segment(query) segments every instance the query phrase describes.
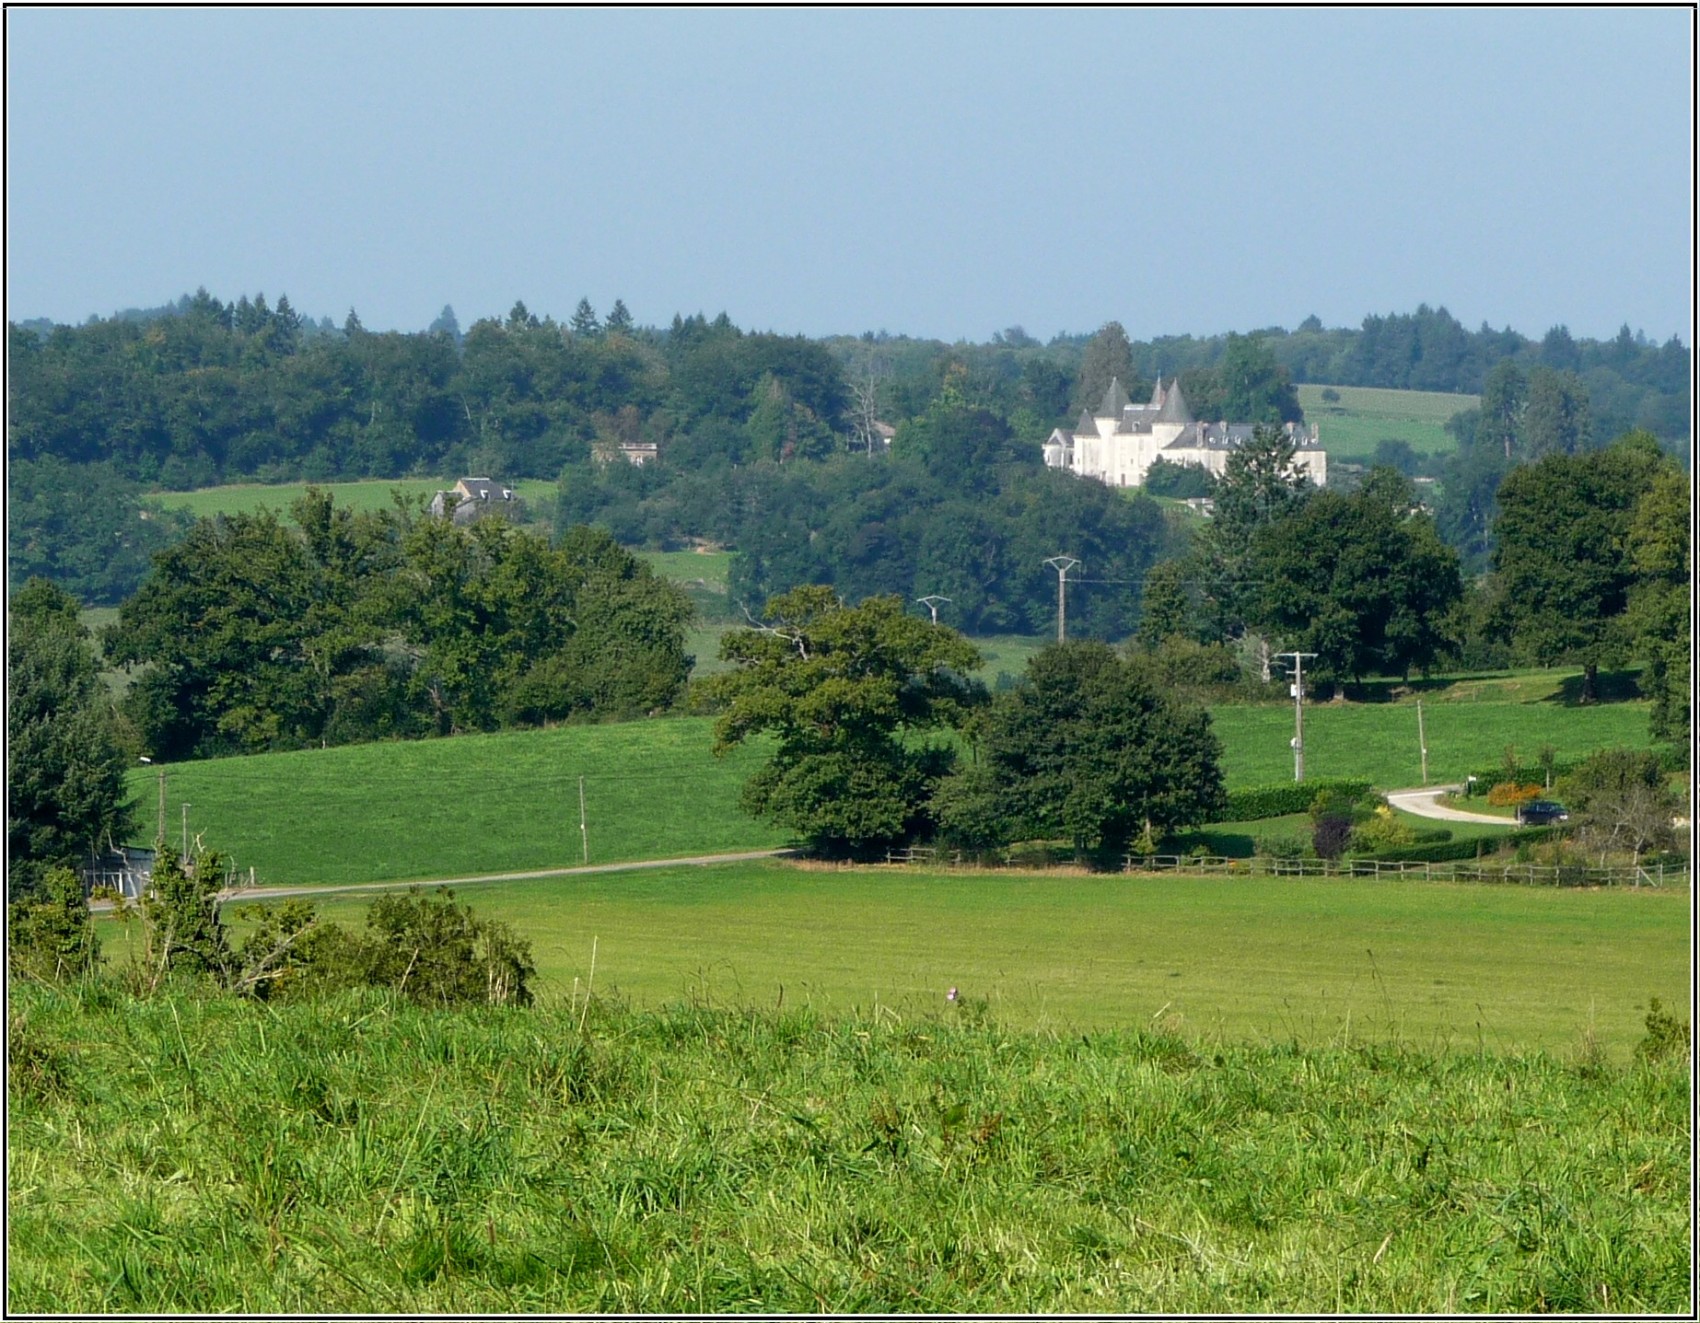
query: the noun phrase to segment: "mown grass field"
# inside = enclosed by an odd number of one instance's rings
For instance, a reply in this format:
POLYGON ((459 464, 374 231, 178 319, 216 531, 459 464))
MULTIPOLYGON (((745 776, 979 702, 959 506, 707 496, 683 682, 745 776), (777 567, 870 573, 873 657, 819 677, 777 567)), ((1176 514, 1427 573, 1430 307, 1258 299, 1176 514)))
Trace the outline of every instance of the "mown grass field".
MULTIPOLYGON (((470 885, 459 893, 477 912, 506 920, 533 940, 542 988, 564 997, 589 983, 595 945, 595 984, 646 1008, 690 998, 738 1006, 800 1005, 826 1013, 872 1015, 877 1004, 905 1018, 934 1014, 953 985, 1012 1027, 1062 1033, 1157 1026, 1212 1041, 1293 1041, 1312 1047, 1362 1038, 1468 1050, 1570 1050, 1588 1033, 1621 1060, 1638 1036, 1650 995, 1670 1006, 1686 1005, 1689 975, 1687 894, 1314 879, 1224 879, 808 867, 764 862, 470 885)), ((347 893, 319 898, 320 913, 358 927, 371 896, 347 893)))
MULTIPOLYGON (((1556 698, 1526 702, 1460 699, 1446 702, 1424 697, 1423 720, 1431 785, 1462 777, 1475 769, 1500 763, 1508 746, 1516 749, 1525 766, 1533 766, 1540 747, 1551 744, 1562 760, 1609 747, 1645 747, 1648 743, 1648 704, 1637 701, 1573 707, 1556 698)), ((1382 789, 1420 786, 1422 763, 1415 702, 1368 704, 1307 704, 1304 715, 1305 767, 1307 778, 1364 777, 1382 789)), ((1290 706, 1224 705, 1212 709, 1213 726, 1224 747, 1223 768, 1230 785, 1274 783, 1292 777, 1294 714, 1290 706)))
POLYGON ((1318 425, 1320 441, 1331 457, 1357 462, 1370 458, 1381 439, 1403 439, 1419 452, 1448 454, 1457 448, 1455 439, 1443 430, 1445 422, 1455 414, 1479 405, 1479 396, 1438 392, 1403 391, 1374 388, 1304 384, 1296 388, 1307 421, 1318 425), (1337 403, 1324 402, 1320 393, 1325 389, 1337 390, 1341 398, 1337 403))
MULTIPOLYGON (((191 834, 201 834, 206 848, 230 851, 240 869, 255 867, 264 883, 336 883, 438 877, 568 866, 582 862, 578 778, 583 775, 591 863, 750 849, 783 843, 783 835, 742 815, 737 808, 738 789, 762 756, 754 747, 713 759, 707 719, 684 718, 341 747, 172 765, 167 770, 167 836, 175 843, 182 832, 181 803, 188 801, 191 834)), ((137 769, 129 778, 151 837, 158 791, 153 770, 137 769)))
POLYGON ((99 986, 82 996, 26 987, 8 1002, 8 1311, 75 1314, 970 1313, 1668 1313, 1690 1312, 1688 1061, 1616 1066, 1593 1054, 1433 1053, 1402 1044, 1210 1044, 1151 1029, 1082 1035, 1015 1032, 968 1014, 824 1016, 791 1000, 777 1012, 678 1003, 654 1013, 560 1005, 528 1011, 422 1012, 375 993, 281 1008, 186 994, 139 1001, 99 986))
MULTIPOLYGON (((166 835, 179 839, 185 800, 192 832, 271 884, 339 883, 440 877, 569 866, 581 862, 577 777, 585 776, 591 863, 683 856, 784 844, 784 833, 743 816, 737 807, 739 788, 764 755, 751 745, 720 761, 710 754, 710 718, 679 718, 344 747, 179 764, 167 767, 166 835)), ((1486 700, 1425 704, 1431 784, 1498 761, 1509 743, 1530 759, 1548 742, 1565 758, 1616 745, 1647 744, 1647 705, 1638 702, 1571 707, 1559 702, 1500 703, 1486 700)), ((1308 777, 1365 777, 1384 789, 1420 784, 1414 704, 1402 703, 1312 705, 1305 715, 1308 777)), ((1229 788, 1283 782, 1292 776, 1290 707, 1220 706, 1213 714, 1229 788)), ((158 789, 154 769, 136 768, 128 782, 139 806, 144 840, 154 833, 158 789)))

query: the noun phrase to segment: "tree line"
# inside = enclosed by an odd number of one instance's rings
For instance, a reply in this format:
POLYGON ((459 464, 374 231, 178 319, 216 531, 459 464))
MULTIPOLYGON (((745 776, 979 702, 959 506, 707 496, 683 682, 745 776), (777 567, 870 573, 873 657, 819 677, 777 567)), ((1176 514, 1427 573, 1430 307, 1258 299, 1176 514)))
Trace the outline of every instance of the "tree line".
MULTIPOLYGON (((1549 448, 1581 449, 1640 425, 1674 446, 1688 436, 1688 349, 1675 339, 1655 346, 1624 331, 1610 343, 1574 339, 1557 327, 1538 343, 1508 330, 1467 332, 1443 309, 1366 319, 1361 329, 1270 328, 1247 335, 1134 341, 1113 321, 1093 334, 1039 341, 1014 326, 977 345, 868 334, 819 340, 742 330, 727 317, 675 316, 670 326, 640 327, 620 302, 604 320, 584 300, 566 323, 533 314, 522 303, 463 332, 450 308, 424 333, 367 332, 352 310, 339 327, 258 296, 226 304, 202 290, 167 307, 69 326, 8 326, 11 583, 41 573, 89 602, 116 603, 139 583, 150 554, 183 534, 182 524, 147 502, 147 492, 235 481, 311 481, 467 472, 567 480, 566 500, 618 527, 621 540, 659 547, 702 536, 737 545, 750 531, 713 516, 732 497, 730 470, 801 471, 844 454, 875 455, 878 425, 937 431, 927 416, 942 404, 989 414, 1033 468, 1042 438, 1099 401, 1112 376, 1137 398, 1160 376, 1179 378, 1198 416, 1248 422, 1300 419, 1293 382, 1312 380, 1484 393, 1481 413, 1457 420, 1462 454, 1443 484, 1442 535, 1478 569, 1487 556, 1503 416, 1527 432, 1523 459, 1549 448), (602 466, 633 444, 654 444, 659 457, 642 479, 599 476, 602 466)), ((905 591, 889 573, 871 587, 905 591)))

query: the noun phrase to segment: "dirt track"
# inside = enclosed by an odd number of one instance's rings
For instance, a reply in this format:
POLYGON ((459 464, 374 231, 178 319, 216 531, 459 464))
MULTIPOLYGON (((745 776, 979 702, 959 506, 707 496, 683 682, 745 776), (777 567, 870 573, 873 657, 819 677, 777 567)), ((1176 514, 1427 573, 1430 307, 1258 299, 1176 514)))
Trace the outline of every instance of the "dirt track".
MULTIPOLYGON (((551 869, 441 878, 414 879, 363 883, 239 888, 220 893, 224 902, 261 901, 297 896, 418 887, 463 886, 484 883, 619 872, 679 866, 702 866, 789 856, 793 852, 785 848, 736 853, 635 861, 551 869)), ((94 911, 111 908, 109 901, 90 905, 94 911)))

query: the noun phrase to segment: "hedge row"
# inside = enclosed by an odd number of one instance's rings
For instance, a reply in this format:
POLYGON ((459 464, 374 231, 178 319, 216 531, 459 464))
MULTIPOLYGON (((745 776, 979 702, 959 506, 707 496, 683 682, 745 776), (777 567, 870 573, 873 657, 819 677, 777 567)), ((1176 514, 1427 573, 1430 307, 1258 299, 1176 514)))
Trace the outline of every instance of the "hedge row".
MULTIPOLYGON (((1681 745, 1657 745, 1649 750, 1657 756, 1662 770, 1668 773, 1686 771, 1689 767, 1689 756, 1687 748, 1681 745)), ((1491 766, 1477 767, 1470 772, 1476 779, 1475 792, 1485 795, 1491 787, 1508 779, 1506 768, 1502 762, 1491 766)), ((1586 757, 1556 760, 1553 767, 1554 781, 1579 769, 1586 757)), ((1520 761, 1518 777, 1524 780, 1534 780, 1544 773, 1537 759, 1520 761)))
POLYGON ((1227 809, 1222 820, 1234 822, 1252 821, 1308 811, 1319 794, 1330 790, 1355 800, 1370 791, 1372 785, 1368 780, 1348 779, 1325 779, 1321 780, 1246 788, 1227 794, 1227 809))
POLYGON ((1503 847, 1535 842, 1551 835, 1555 829, 1550 826, 1537 826, 1513 830, 1503 836, 1414 844, 1368 854, 1352 854, 1353 858, 1369 861, 1396 862, 1401 861, 1434 863, 1463 861, 1497 853, 1503 847))

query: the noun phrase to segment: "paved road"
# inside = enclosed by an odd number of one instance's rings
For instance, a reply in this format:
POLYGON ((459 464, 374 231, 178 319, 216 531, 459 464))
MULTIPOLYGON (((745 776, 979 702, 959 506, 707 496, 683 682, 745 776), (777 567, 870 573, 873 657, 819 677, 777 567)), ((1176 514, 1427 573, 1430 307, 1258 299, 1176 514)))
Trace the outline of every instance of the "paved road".
MULTIPOLYGON (((225 902, 257 901, 308 895, 418 887, 463 886, 482 883, 562 877, 683 866, 700 866, 789 856, 795 852, 787 849, 766 850, 665 859, 657 859, 519 872, 511 872, 459 877, 309 886, 239 888, 220 893, 225 902)), ((92 910, 110 908, 109 902, 90 905, 92 910)))
POLYGON ((1387 799, 1392 807, 1420 816, 1440 820, 1489 824, 1504 826, 1516 826, 1516 821, 1498 816, 1472 813, 1440 805, 1437 801, 1441 795, 1458 793, 1463 787, 1456 785, 1387 792, 1387 799))

